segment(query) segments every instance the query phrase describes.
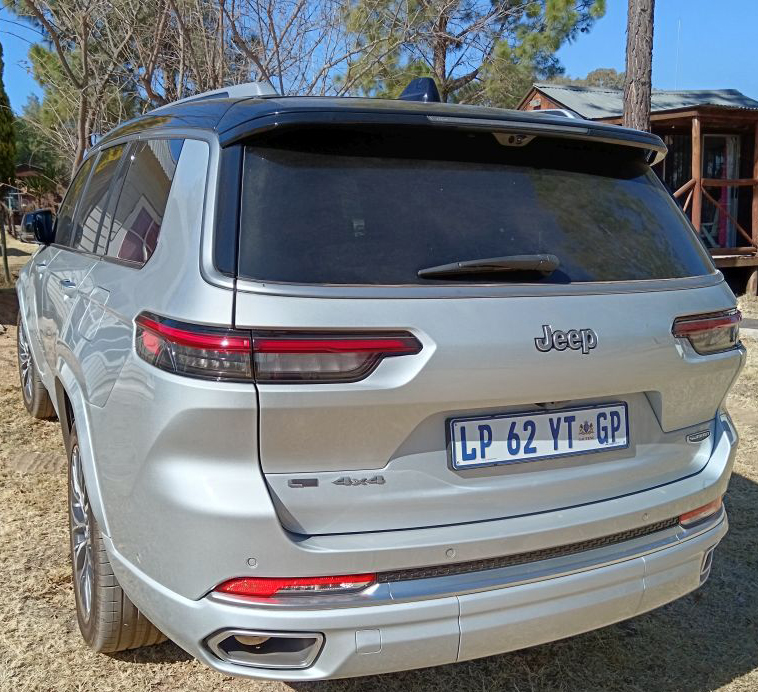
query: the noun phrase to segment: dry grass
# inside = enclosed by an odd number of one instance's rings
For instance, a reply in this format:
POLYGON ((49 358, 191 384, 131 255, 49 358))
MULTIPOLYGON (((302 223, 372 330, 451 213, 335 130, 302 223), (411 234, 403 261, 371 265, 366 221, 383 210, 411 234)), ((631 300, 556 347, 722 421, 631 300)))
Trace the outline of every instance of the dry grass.
POLYGON ((515 692, 613 691, 700 692, 719 690, 731 692, 758 692, 758 387, 758 341, 751 342, 750 362, 730 398, 730 408, 742 433, 742 443, 728 499, 732 529, 717 552, 711 579, 700 591, 662 609, 603 630, 519 652, 461 664, 392 675, 326 683, 290 685, 239 680, 223 676, 197 663, 170 642, 138 652, 111 656, 93 654, 82 644, 77 630, 67 552, 65 477, 60 473, 17 473, 7 462, 27 453, 58 456, 63 454, 58 424, 33 422, 25 414, 17 386, 15 356, 15 304, 10 293, 0 293, 0 322, 9 328, 0 337, 0 623, 0 690, 11 692, 38 690, 198 691, 225 690, 234 691, 363 692, 391 690, 421 692, 511 690, 515 692))
POLYGON ((740 309, 744 317, 754 319, 758 319, 758 297, 754 296, 750 297, 744 296, 740 296, 739 303, 740 309))

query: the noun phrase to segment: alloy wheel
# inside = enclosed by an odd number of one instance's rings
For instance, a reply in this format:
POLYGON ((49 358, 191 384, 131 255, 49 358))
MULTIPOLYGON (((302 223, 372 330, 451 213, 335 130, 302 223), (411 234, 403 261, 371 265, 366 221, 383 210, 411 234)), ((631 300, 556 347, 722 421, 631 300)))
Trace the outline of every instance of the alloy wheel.
POLYGON ((84 479, 79 446, 75 445, 71 452, 70 465, 70 505, 72 556, 75 587, 78 597, 80 608, 85 621, 89 620, 92 606, 94 582, 93 547, 90 507, 84 479))
POLYGON ((32 401, 33 383, 33 364, 28 340, 22 325, 19 325, 18 340, 18 358, 20 375, 24 397, 27 402, 32 401))

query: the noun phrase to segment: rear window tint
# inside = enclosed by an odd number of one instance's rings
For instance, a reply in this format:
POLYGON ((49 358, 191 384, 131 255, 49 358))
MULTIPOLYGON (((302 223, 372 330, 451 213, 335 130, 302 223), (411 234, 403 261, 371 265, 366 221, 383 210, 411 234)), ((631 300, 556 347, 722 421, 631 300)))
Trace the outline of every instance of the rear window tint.
POLYGON ((305 130, 269 138, 245 149, 238 275, 249 279, 299 283, 356 284, 422 284, 506 280, 491 274, 459 279, 421 279, 416 275, 421 268, 461 261, 520 254, 551 253, 560 259, 560 268, 541 281, 553 283, 663 279, 702 275, 713 271, 710 259, 674 202, 644 160, 641 149, 539 137, 520 147, 501 145, 491 133, 464 133, 433 129, 394 130, 305 130))
POLYGON ((83 190, 86 184, 95 159, 95 155, 84 162, 77 172, 59 209, 56 219, 56 231, 55 242, 60 245, 71 245, 72 233, 74 225, 74 216, 83 190))

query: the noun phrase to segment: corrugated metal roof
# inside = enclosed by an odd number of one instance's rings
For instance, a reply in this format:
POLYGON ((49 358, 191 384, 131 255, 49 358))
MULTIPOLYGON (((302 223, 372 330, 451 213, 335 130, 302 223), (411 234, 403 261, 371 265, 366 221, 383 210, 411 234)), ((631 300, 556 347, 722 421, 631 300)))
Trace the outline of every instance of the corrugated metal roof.
MULTIPOLYGON (((584 118, 593 119, 621 116, 623 111, 623 91, 616 89, 540 83, 536 83, 534 87, 555 101, 576 112, 584 118)), ((758 110, 758 101, 750 98, 735 89, 719 89, 717 90, 653 90, 651 100, 652 111, 655 112, 707 105, 743 109, 758 110)))

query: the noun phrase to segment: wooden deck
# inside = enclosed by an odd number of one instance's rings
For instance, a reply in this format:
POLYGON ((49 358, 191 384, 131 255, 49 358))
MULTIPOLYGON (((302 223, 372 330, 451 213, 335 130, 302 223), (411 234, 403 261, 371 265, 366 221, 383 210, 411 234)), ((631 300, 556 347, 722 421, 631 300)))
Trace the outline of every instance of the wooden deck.
POLYGON ((735 269, 744 268, 750 270, 751 268, 746 286, 746 295, 755 296, 758 292, 758 251, 755 247, 728 248, 721 248, 710 250, 715 264, 718 269, 735 269))

